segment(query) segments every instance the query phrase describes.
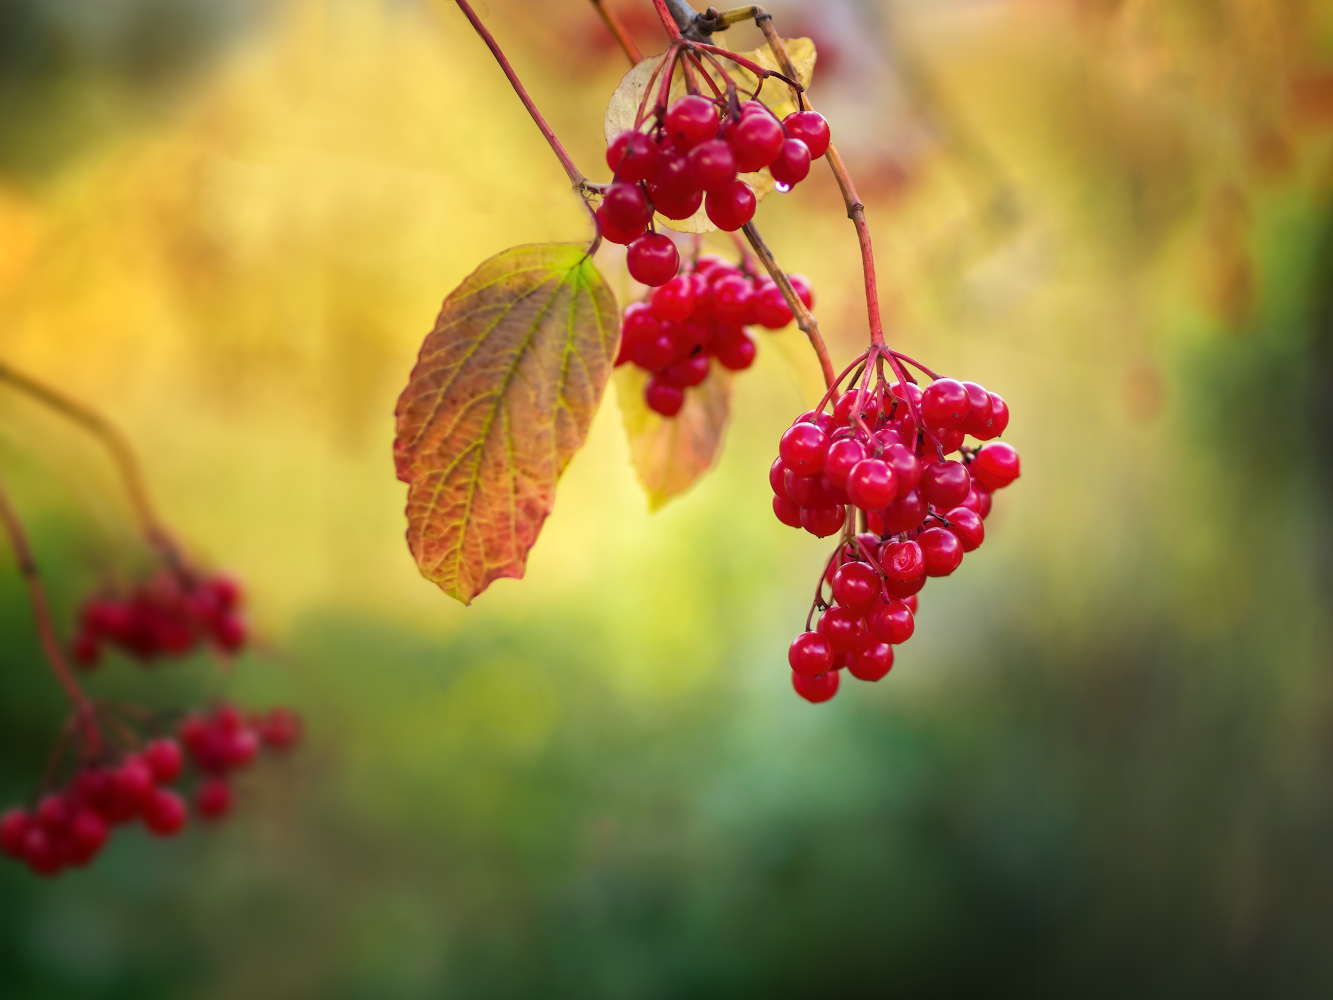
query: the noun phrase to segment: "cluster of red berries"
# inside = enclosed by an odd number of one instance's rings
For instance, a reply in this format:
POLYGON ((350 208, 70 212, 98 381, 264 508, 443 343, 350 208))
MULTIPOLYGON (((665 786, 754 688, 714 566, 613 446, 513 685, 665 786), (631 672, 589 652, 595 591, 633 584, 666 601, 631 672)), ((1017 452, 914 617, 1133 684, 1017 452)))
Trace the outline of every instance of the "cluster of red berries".
POLYGON ((613 183, 606 187, 597 213, 603 237, 628 247, 628 269, 637 282, 660 287, 676 275, 681 260, 673 242, 662 234, 647 232, 655 211, 674 221, 691 218, 703 204, 709 219, 721 230, 733 232, 751 220, 758 202, 753 188, 738 176, 767 168, 782 190, 788 190, 809 175, 811 160, 824 155, 830 143, 829 123, 815 111, 796 111, 780 121, 762 102, 748 101, 737 104, 693 94, 676 99, 657 119, 651 134, 629 128, 614 138, 607 151, 607 163, 615 174, 613 183))
POLYGON ((816 630, 799 635, 788 651, 795 689, 810 701, 825 701, 836 693, 842 666, 863 680, 879 680, 893 667, 893 647, 912 635, 912 610, 902 603, 920 592, 929 577, 949 576, 984 539, 984 520, 991 510, 993 491, 1007 486, 1020 476, 1019 456, 1009 444, 992 441, 1004 431, 1010 417, 1004 400, 976 384, 937 378, 924 392, 913 383, 901 383, 872 392, 850 390, 837 398, 832 416, 819 410, 803 414, 784 434, 770 474, 774 512, 780 521, 822 537, 843 531, 849 505, 863 511, 866 530, 836 552, 826 575, 835 603, 824 611, 816 630), (963 446, 967 435, 988 443, 976 448, 963 446), (961 461, 943 457, 959 451, 961 461))
POLYGON ((69 867, 85 867, 101 852, 115 827, 139 820, 156 837, 173 837, 187 824, 188 808, 183 797, 169 786, 183 776, 187 753, 200 776, 194 791, 194 809, 203 819, 218 819, 230 812, 232 796, 227 774, 253 762, 261 746, 280 752, 290 749, 301 739, 301 717, 289 709, 278 708, 247 721, 234 706, 223 705, 207 718, 192 717, 180 725, 178 737, 154 740, 137 753, 126 754, 113 764, 100 762, 83 765, 63 789, 44 796, 34 809, 13 808, 0 817, 0 851, 25 862, 38 875, 52 876, 69 867))
MULTIPOLYGON (((616 364, 632 363, 653 374, 645 390, 646 405, 663 416, 674 417, 683 406, 686 388, 699 385, 707 378, 712 358, 729 371, 743 371, 753 363, 757 346, 744 327, 758 325, 775 331, 791 323, 793 315, 777 285, 767 276, 760 277, 713 255, 700 256, 692 270, 679 275, 653 291, 646 302, 630 304, 623 314, 621 343, 616 364)), ((813 307, 814 297, 810 283, 800 275, 790 275, 791 285, 807 308, 813 307)))
POLYGON ((125 598, 97 597, 87 602, 81 611, 79 628, 70 651, 75 662, 89 670, 99 664, 105 643, 146 662, 162 655, 184 655, 206 640, 227 654, 239 651, 247 640, 247 627, 239 612, 241 589, 232 579, 218 576, 198 580, 180 572, 164 571, 125 598))

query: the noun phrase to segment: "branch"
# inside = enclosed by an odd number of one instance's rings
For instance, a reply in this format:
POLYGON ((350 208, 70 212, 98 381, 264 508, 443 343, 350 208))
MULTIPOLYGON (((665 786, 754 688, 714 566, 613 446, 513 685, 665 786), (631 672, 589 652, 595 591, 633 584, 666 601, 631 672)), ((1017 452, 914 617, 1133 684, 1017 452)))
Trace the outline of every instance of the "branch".
POLYGON ((806 307, 795 291, 788 276, 778 263, 771 250, 763 239, 753 222, 748 222, 742 228, 751 246, 780 290, 795 318, 798 326, 807 336, 819 360, 826 387, 830 388, 834 385, 835 375, 831 360, 814 316, 806 307))
POLYGON ((619 44, 632 64, 637 64, 643 60, 643 55, 637 44, 614 12, 601 0, 591 0, 594 6, 608 29, 619 44))

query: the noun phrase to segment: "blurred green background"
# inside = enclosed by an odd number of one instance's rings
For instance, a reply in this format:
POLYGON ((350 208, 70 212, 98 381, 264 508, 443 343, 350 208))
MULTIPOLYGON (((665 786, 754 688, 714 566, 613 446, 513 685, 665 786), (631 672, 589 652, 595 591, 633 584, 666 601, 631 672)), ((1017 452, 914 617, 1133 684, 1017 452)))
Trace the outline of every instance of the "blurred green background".
MULTIPOLYGON (((12 0, 0 7, 0 357, 105 410, 139 443, 164 514, 204 559, 244 578, 261 644, 224 679, 204 660, 147 671, 114 661, 91 682, 102 696, 175 706, 218 695, 303 709, 311 740, 295 759, 247 775, 233 821, 165 843, 126 832, 90 870, 41 883, 16 863, 0 863, 0 997, 625 997, 967 995, 1320 997, 1333 993, 1333 534, 1329 528, 1333 401, 1333 4, 1319 0, 816 0, 772 5, 783 35, 814 37, 821 53, 813 90, 868 204, 894 343, 938 370, 985 383, 1009 400, 1025 477, 999 498, 984 549, 923 593, 918 628, 889 677, 812 708, 791 693, 783 651, 801 625, 827 546, 772 519, 766 475, 782 427, 818 397, 818 371, 797 330, 764 337, 758 364, 738 380, 733 423, 719 467, 693 491, 649 517, 610 391, 521 582, 501 581, 466 610, 420 579, 402 542, 404 489, 392 473, 392 408, 443 296, 485 257, 515 243, 584 238, 588 225, 556 162, 456 9, 409 0, 12 0)), ((87 589, 149 568, 103 458, 66 425, 0 392, 0 462, 32 531, 64 624, 87 589)), ((582 0, 483 0, 477 6, 585 172, 604 180, 600 119, 625 61, 582 0)), ((784 264, 811 277, 836 360, 848 360, 866 339, 855 239, 830 176, 820 169, 793 194, 767 199, 756 219, 784 264)), ((42 667, 24 593, 10 570, 0 575, 0 798, 30 795, 63 715, 59 690, 42 667)), ((647 52, 663 47, 646 0, 616 2, 647 52)), ((599 261, 623 302, 635 294, 616 247, 599 261)), ((735 28, 729 46, 755 48, 754 29, 735 28)))

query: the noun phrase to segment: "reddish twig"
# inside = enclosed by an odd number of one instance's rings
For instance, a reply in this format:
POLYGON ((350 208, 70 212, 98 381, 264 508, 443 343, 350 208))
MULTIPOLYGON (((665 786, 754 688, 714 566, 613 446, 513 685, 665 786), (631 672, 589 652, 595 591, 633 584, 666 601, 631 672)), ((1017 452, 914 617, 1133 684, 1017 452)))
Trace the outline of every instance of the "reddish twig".
POLYGON ((601 0, 591 0, 604 23, 633 65, 643 61, 643 55, 637 44, 614 12, 601 0))

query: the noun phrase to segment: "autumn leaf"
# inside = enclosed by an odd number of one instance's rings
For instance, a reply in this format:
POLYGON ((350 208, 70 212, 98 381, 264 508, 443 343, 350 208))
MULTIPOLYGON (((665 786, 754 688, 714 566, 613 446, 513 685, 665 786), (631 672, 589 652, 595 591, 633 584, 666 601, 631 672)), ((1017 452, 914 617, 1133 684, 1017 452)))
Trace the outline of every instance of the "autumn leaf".
MULTIPOLYGON (((625 75, 610 99, 604 121, 604 130, 608 144, 622 131, 634 128, 639 106, 653 74, 662 61, 662 55, 640 61, 625 75)), ((783 40, 797 72, 799 83, 809 87, 817 58, 814 44, 809 38, 783 40)), ((788 86, 780 80, 768 77, 758 98, 781 118, 797 109, 788 86)), ((700 234, 717 230, 702 208, 686 220, 671 220, 657 214, 658 223, 680 232, 700 234)), ((729 60, 720 59, 745 99, 753 92, 758 80, 755 75, 729 60)), ((739 175, 754 189, 757 199, 761 200, 776 188, 769 169, 739 175)), ((775 58, 765 46, 753 52, 739 54, 765 68, 780 71, 775 58)), ((669 94, 673 99, 686 93, 684 75, 678 68, 669 94)), ((709 66, 709 75, 718 80, 718 74, 709 66)), ((661 75, 653 85, 655 92, 661 83, 661 75)))
POLYGON ((395 462, 399 478, 408 483, 408 544, 423 575, 466 605, 498 577, 522 578, 528 554, 553 506, 557 480, 584 440, 607 383, 620 334, 616 301, 580 243, 517 246, 487 260, 448 296, 396 408, 395 462))
POLYGON ((640 482, 648 496, 650 511, 656 511, 673 498, 687 491, 715 462, 719 453, 729 414, 732 374, 717 364, 711 365, 707 379, 699 386, 686 389, 685 404, 675 418, 665 418, 646 406, 643 392, 651 374, 629 363, 615 368, 616 393, 630 445, 632 463, 640 482))

